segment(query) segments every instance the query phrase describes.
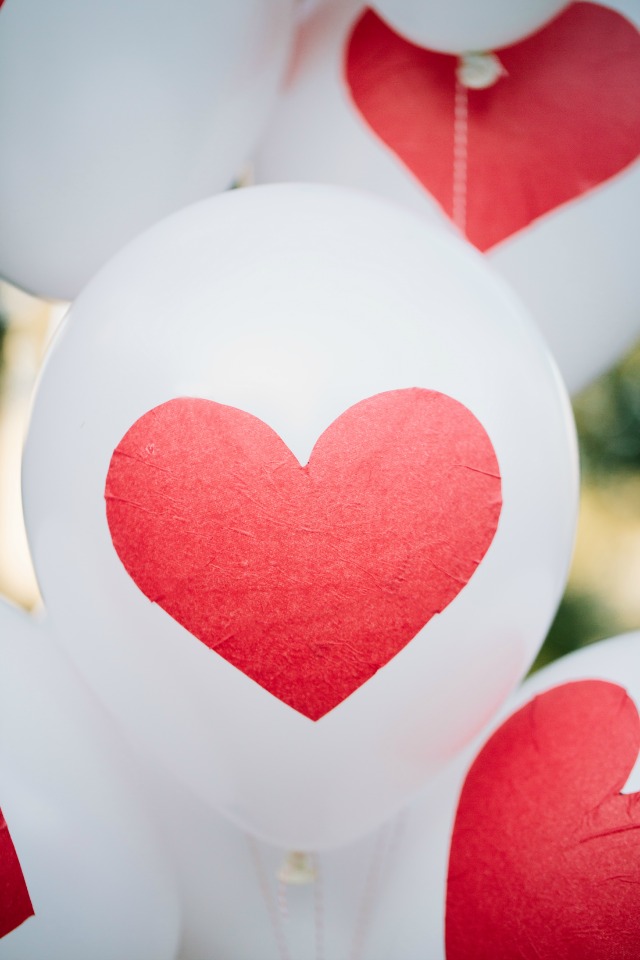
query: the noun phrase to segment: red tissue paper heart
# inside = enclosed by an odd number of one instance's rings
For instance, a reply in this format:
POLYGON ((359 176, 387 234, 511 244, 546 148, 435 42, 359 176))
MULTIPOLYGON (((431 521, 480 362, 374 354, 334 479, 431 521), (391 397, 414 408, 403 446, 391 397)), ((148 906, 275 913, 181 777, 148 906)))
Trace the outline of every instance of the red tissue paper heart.
POLYGON ((446 960, 637 960, 640 955, 640 794, 620 794, 636 760, 640 746, 640 721, 634 704, 621 687, 604 681, 582 681, 565 684, 537 697, 503 724, 482 750, 468 774, 459 802, 450 855, 446 923, 446 960))
POLYGON ((5 936, 34 914, 34 911, 24 878, 21 866, 4 817, 0 810, 0 938, 5 936))
POLYGON ((493 540, 501 508, 500 472, 493 447, 482 425, 468 409, 447 395, 416 388, 381 393, 349 408, 319 437, 307 465, 303 467, 272 428, 247 412, 203 399, 181 398, 162 404, 139 418, 118 445, 111 460, 106 484, 107 518, 114 546, 124 566, 141 591, 201 641, 286 704, 315 721, 332 710, 396 655, 434 615, 442 611, 467 583, 493 540))
MULTIPOLYGON (((537 34, 499 52, 506 74, 486 90, 468 90, 466 201, 466 235, 483 252, 530 224, 533 220, 578 197, 622 171, 640 155, 640 32, 619 13, 592 3, 575 3, 537 34)), ((354 27, 346 51, 346 80, 355 105, 368 125, 437 200, 449 216, 453 218, 454 118, 457 58, 419 47, 399 36, 373 12, 367 9, 354 27)))

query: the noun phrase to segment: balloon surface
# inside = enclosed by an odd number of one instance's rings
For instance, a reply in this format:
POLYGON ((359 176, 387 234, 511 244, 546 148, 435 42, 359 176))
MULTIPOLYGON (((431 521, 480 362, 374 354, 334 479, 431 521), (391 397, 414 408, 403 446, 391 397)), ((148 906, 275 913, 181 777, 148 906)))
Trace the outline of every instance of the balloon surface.
POLYGON ((397 34, 379 15, 357 3, 331 5, 320 9, 302 25, 293 73, 255 163, 257 181, 312 180, 365 187, 402 203, 438 222, 457 228, 482 251, 520 296, 545 335, 571 391, 578 390, 614 362, 637 336, 640 282, 634 261, 635 211, 640 201, 640 99, 634 92, 640 89, 640 14, 636 4, 621 0, 609 6, 577 2, 532 37, 499 52, 504 74, 487 89, 466 89, 456 81, 458 59, 415 45, 397 34))
POLYGON ((4 828, 0 829, 0 875, 3 883, 0 910, 0 959, 5 960, 140 960, 176 958, 181 925, 176 885, 143 808, 133 763, 114 725, 99 708, 56 644, 49 630, 4 603, 0 607, 0 790, 4 828))
POLYGON ((81 0, 18 0, 4 5, 0 22, 0 121, 3 143, 0 160, 0 276, 36 294, 71 300, 92 274, 131 237, 178 208, 230 186, 248 160, 272 108, 287 60, 294 17, 294 0, 234 0, 233 4, 188 0, 184 3, 116 0, 107 4, 89 4, 81 0))
POLYGON ((115 257, 76 300, 45 364, 28 434, 23 475, 27 527, 45 602, 73 659, 135 739, 197 794, 243 827, 278 845, 313 850, 345 842, 387 818, 475 734, 523 674, 543 637, 563 588, 573 537, 578 490, 574 429, 565 393, 543 343, 511 294, 470 247, 399 208, 359 193, 322 186, 291 185, 240 190, 192 207, 156 226, 115 257), (339 704, 319 681, 324 656, 330 656, 339 704), (390 622, 403 630, 403 650, 377 643, 390 622), (222 418, 214 431, 191 413, 204 407, 222 418), (441 466, 434 472, 424 460, 418 433, 441 466), (465 556, 465 531, 476 552, 465 556))
POLYGON ((506 720, 484 746, 465 779, 454 826, 448 877, 446 960, 503 960, 517 956, 527 960, 594 960, 604 956, 618 960, 634 956, 640 936, 640 852, 637 841, 640 817, 640 784, 637 768, 640 739, 640 635, 636 633, 590 647, 555 664, 526 683, 515 700, 523 706, 506 720))
POLYGON ((568 4, 569 0, 451 0, 446 4, 435 3, 430 0, 373 0, 371 5, 399 34, 424 47, 447 53, 463 53, 469 51, 487 51, 506 46, 525 37, 539 29, 568 4))

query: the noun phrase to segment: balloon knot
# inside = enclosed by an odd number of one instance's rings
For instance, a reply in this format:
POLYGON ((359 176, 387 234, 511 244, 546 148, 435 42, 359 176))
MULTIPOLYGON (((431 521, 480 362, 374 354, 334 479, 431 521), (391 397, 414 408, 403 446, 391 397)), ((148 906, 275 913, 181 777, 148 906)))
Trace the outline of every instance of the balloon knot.
POLYGON ((506 76, 507 72, 497 55, 492 52, 473 51, 464 53, 459 56, 456 74, 460 84, 470 89, 485 89, 495 84, 501 77, 506 76))
POLYGON ((315 882, 317 875, 313 856, 303 852, 297 851, 291 851, 285 858, 277 874, 278 880, 283 883, 296 886, 306 885, 315 882))

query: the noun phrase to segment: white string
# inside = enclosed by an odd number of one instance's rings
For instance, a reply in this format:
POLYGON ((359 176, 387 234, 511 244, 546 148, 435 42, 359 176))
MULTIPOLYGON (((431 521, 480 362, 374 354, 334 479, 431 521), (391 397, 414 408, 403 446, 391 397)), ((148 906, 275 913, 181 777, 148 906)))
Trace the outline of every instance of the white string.
POLYGON ((287 885, 281 879, 278 883, 278 906, 281 919, 284 925, 288 919, 287 885))
POLYGON ((316 948, 316 960, 324 960, 324 902, 323 879, 319 854, 314 854, 314 864, 316 876, 314 891, 315 926, 316 948))
MULTIPOLYGON (((349 960, 362 960, 367 936, 370 931, 374 906, 381 889, 383 876, 388 872, 401 835, 403 822, 398 816, 392 826, 386 825, 381 828, 375 842, 365 880, 360 905, 358 910, 349 960)), ((264 867, 258 843, 254 838, 246 835, 247 841, 261 891, 270 919, 276 944, 281 960, 292 960, 285 932, 285 923, 288 918, 286 883, 279 881, 276 902, 272 896, 268 877, 264 867)), ((323 878, 319 856, 316 852, 313 856, 313 864, 316 877, 314 884, 315 960, 325 960, 325 912, 323 878)))
POLYGON ((392 825, 385 825, 380 829, 372 855, 368 873, 363 892, 352 948, 350 955, 350 960, 362 960, 366 937, 370 932, 372 924, 372 917, 375 901, 380 895, 383 877, 389 873, 389 869, 399 842, 404 824, 404 820, 401 815, 396 817, 392 825))
POLYGON ((375 843, 370 862, 357 919, 351 951, 349 956, 351 960, 360 960, 363 951, 374 899, 374 895, 381 866, 386 828, 381 828, 375 843))
POLYGON ((467 205, 468 155, 468 91, 466 86, 456 77, 454 106, 453 157, 453 178, 452 219, 462 234, 466 237, 467 205))
POLYGON ((287 942, 281 918, 271 896, 268 879, 262 861, 258 844, 254 837, 246 836, 249 848, 261 891, 270 919, 278 951, 280 955, 280 960, 291 960, 287 942))

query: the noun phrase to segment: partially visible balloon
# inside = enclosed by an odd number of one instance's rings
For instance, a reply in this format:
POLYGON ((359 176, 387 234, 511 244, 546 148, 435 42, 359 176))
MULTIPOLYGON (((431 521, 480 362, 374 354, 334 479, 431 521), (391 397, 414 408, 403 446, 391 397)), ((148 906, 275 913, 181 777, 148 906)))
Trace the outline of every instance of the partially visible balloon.
POLYGON ((389 816, 475 734, 525 671, 549 624, 564 585, 573 539, 577 485, 574 431, 566 396, 544 345, 515 299, 472 248, 395 206, 355 192, 320 186, 287 185, 238 190, 185 210, 151 229, 116 257, 77 298, 44 367, 27 440, 23 476, 27 525, 44 600, 73 658, 137 741, 202 797, 247 829, 278 845, 314 849, 343 843, 389 816))
POLYGON ((431 0, 372 0, 371 5, 394 30, 416 44, 445 53, 464 53, 470 51, 490 51, 519 41, 542 27, 567 5, 571 0, 450 0, 445 5, 431 0))
POLYGON ((320 9, 302 25, 294 71, 254 163, 257 182, 311 180, 364 187, 407 205, 434 221, 461 229, 487 256, 523 299, 546 337, 572 393, 611 365, 631 344, 640 331, 640 276, 635 266, 635 211, 640 200, 640 97, 628 92, 640 89, 640 10, 631 0, 617 0, 609 6, 575 3, 539 33, 499 53, 499 61, 480 57, 460 65, 457 59, 409 43, 359 3, 334 3, 320 9), (496 81, 485 89, 467 89, 455 79, 462 74, 472 86, 486 81, 487 68, 496 81))
POLYGON ((605 956, 611 960, 632 958, 640 941, 640 850, 637 839, 640 822, 640 781, 638 759, 640 747, 640 633, 597 644, 564 659, 535 675, 510 703, 510 714, 486 743, 465 778, 454 825, 448 877, 446 960, 509 960, 516 955, 524 960, 593 960, 605 956))
MULTIPOLYGON (((34 623, 23 613, 1 603, 0 607, 0 803, 34 912, 22 908, 23 922, 0 938, 0 959, 8 960, 131 960, 173 960, 177 955, 181 920, 175 883, 144 808, 134 764, 112 721, 106 717, 55 643, 48 627, 34 623)), ((12 890, 3 885, 0 924, 14 890, 25 900, 14 863, 12 890)), ((4 842, 0 847, 0 857, 7 851, 4 842)))
POLYGON ((106 4, 69 0, 19 0, 5 4, 0 22, 0 127, 3 131, 0 164, 0 276, 36 294, 71 300, 91 275, 130 238, 160 218, 189 203, 229 187, 242 170, 265 125, 277 93, 288 55, 294 16, 294 0, 235 0, 231 3, 186 0, 182 3, 116 0, 106 4))

